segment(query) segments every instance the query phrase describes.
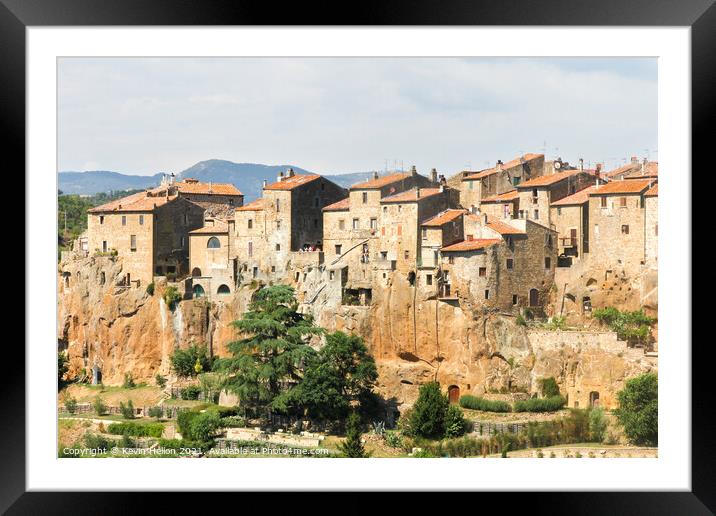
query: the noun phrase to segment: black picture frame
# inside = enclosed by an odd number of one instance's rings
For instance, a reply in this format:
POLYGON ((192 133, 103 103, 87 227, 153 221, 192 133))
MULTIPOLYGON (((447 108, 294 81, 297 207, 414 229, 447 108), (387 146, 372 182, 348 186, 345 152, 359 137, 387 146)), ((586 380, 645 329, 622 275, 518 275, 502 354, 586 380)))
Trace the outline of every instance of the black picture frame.
MULTIPOLYGON (((714 119, 716 72, 716 7, 713 0, 594 0, 512 0, 431 2, 427 0, 404 2, 372 1, 308 5, 302 2, 278 6, 265 2, 233 2, 226 0, 118 0, 102 2, 95 0, 0 0, 0 133, 3 137, 5 162, 16 175, 25 170, 25 30, 27 26, 170 25, 411 25, 690 26, 692 39, 692 169, 701 168, 708 174, 706 139, 714 119)), ((523 504, 531 513, 608 514, 711 514, 716 508, 716 453, 713 423, 708 424, 712 411, 709 360, 705 356, 711 340, 707 338, 692 348, 692 492, 544 493, 479 494, 513 511, 523 504)), ((5 416, 0 418, 3 452, 0 461, 0 510, 12 514, 111 514, 144 512, 151 501, 160 501, 164 513, 188 507, 185 493, 158 497, 137 493, 25 492, 26 462, 25 418, 25 352, 12 338, 5 338, 3 363, 13 367, 4 367, 2 380, 5 416)), ((352 511, 374 509, 369 497, 350 497, 352 511)), ((318 508, 317 503, 304 504, 291 494, 291 505, 318 508)), ((33 185, 26 185, 26 195, 31 195, 33 185)), ((480 505, 487 508, 488 501, 481 498, 480 505)), ((689 341, 677 344, 687 350, 689 341)), ((250 507, 243 498, 239 506, 250 507)))

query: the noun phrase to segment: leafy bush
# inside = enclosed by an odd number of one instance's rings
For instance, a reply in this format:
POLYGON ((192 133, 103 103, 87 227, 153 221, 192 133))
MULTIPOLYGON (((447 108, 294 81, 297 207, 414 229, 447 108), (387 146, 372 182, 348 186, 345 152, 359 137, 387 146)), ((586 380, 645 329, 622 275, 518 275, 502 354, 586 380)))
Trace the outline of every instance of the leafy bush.
POLYGON ((93 449, 97 449, 101 453, 106 453, 113 445, 113 441, 111 441, 107 438, 101 435, 89 433, 84 435, 84 443, 85 447, 93 449))
POLYGON ((211 370, 211 361, 205 346, 199 346, 193 344, 186 349, 176 349, 170 358, 172 368, 179 377, 194 377, 202 371, 207 371, 211 370), (197 363, 201 368, 197 372, 197 363))
POLYGON ((102 398, 98 396, 94 399, 93 404, 93 406, 95 413, 99 416, 106 414, 107 410, 107 406, 104 402, 102 398))
POLYGON ((648 317, 643 310, 629 312, 627 311, 623 312, 613 307, 594 310, 593 316, 602 323, 607 325, 615 332, 621 340, 625 340, 631 344, 647 344, 650 336, 650 328, 656 321, 656 319, 648 317))
POLYGON ((164 292, 163 298, 167 306, 173 311, 175 308, 176 303, 180 301, 182 297, 178 290, 175 286, 168 286, 164 292))
POLYGON ((125 373, 124 378, 123 384, 123 388, 132 388, 136 387, 136 384, 131 373, 125 373))
POLYGON ((464 417, 462 410, 457 405, 450 405, 445 416, 445 437, 450 438, 458 437, 464 435, 467 429, 468 424, 464 417))
POLYGON ((658 442, 658 379, 656 373, 646 373, 626 381, 626 387, 617 394, 619 407, 614 411, 619 421, 624 428, 627 438, 635 444, 656 446, 658 442))
POLYGON ((566 317, 562 316, 553 316, 548 323, 544 325, 545 328, 551 330, 563 330, 567 328, 566 321, 566 317))
POLYGON ((195 385, 190 385, 180 390, 180 396, 182 400, 198 400, 199 396, 202 391, 200 387, 195 385))
POLYGON ((198 412, 192 411, 183 411, 178 414, 177 421, 181 434, 184 439, 205 442, 210 441, 213 437, 215 432, 220 426, 220 419, 218 415, 215 411, 198 412))
POLYGON ((361 439, 362 432, 361 431, 360 418, 357 413, 353 412, 348 416, 346 427, 346 440, 339 444, 339 448, 343 455, 343 456, 351 458, 365 458, 370 456, 365 449, 361 439))
POLYGON ((440 385, 436 382, 431 382, 421 386, 419 390, 419 396, 413 407, 410 417, 409 428, 410 435, 428 438, 440 438, 444 436, 445 432, 445 418, 449 405, 448 399, 440 390, 440 385))
POLYGON ((118 435, 127 435, 135 437, 148 437, 161 438, 164 428, 164 426, 160 423, 147 423, 125 422, 118 422, 112 423, 107 427, 107 433, 118 435))
POLYGON ((167 381, 166 377, 158 373, 157 373, 155 377, 156 385, 163 389, 166 385, 167 381))
POLYGON ((559 387, 554 377, 549 377, 538 380, 541 388, 542 396, 546 398, 552 397, 560 395, 559 387))
POLYGON ((220 418, 220 427, 225 428, 242 428, 246 427, 246 420, 239 416, 228 416, 220 418))
POLYGON ((598 407, 591 410, 589 416, 589 428, 590 440, 596 442, 602 442, 606 435, 607 423, 605 418, 603 409, 598 407))
POLYGON ((64 400, 64 404, 65 408, 68 413, 73 414, 76 412, 77 406, 77 400, 73 397, 69 395, 67 396, 66 396, 64 400))
POLYGON ((392 448, 402 448, 404 443, 402 438, 399 433, 396 432, 386 431, 383 435, 386 445, 392 448))
POLYGON ((146 291, 148 295, 153 296, 155 288, 155 286, 154 282, 152 282, 148 284, 146 288, 146 291))
POLYGON ((552 412, 560 410, 566 403, 566 399, 559 395, 546 398, 532 398, 528 400, 515 402, 514 407, 514 412, 552 412))
POLYGON ((521 314, 519 314, 516 318, 516 324, 519 326, 527 326, 527 321, 523 315, 521 314))
POLYGON ((463 395, 459 401, 460 406, 470 409, 491 412, 498 412, 502 413, 511 411, 511 407, 507 402, 490 400, 470 395, 463 395))
POLYGON ((159 406, 154 406, 156 407, 151 407, 148 409, 148 413, 149 417, 160 418, 162 418, 164 414, 163 412, 163 408, 159 406))
POLYGON ((133 402, 130 398, 126 405, 122 402, 120 402, 120 411, 122 415, 125 419, 135 419, 135 412, 133 402))

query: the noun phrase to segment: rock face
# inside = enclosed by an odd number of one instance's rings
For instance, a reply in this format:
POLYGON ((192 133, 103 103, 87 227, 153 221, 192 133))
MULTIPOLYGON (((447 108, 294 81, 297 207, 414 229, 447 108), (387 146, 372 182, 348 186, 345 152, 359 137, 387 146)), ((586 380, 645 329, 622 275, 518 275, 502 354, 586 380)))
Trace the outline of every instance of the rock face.
MULTIPOLYGON (((627 378, 656 368, 656 358, 646 357, 641 350, 630 349, 611 332, 556 332, 532 330, 518 324, 513 316, 477 310, 466 300, 447 302, 437 300, 411 286, 402 275, 393 275, 381 287, 373 289, 371 306, 342 306, 340 286, 325 280, 325 271, 314 269, 296 287, 302 310, 313 315, 321 327, 362 335, 375 358, 379 369, 378 391, 399 406, 407 406, 416 399, 420 384, 435 379, 445 388, 458 389, 460 395, 498 392, 537 393, 540 378, 554 375, 572 406, 588 407, 594 396, 603 407, 614 407, 616 394, 627 378)), ((104 384, 122 384, 125 372, 131 372, 135 380, 151 382, 158 372, 171 378, 169 358, 174 349, 196 343, 206 344, 214 355, 227 355, 227 344, 237 336, 231 322, 240 318, 250 301, 253 290, 246 285, 220 302, 188 299, 181 301, 172 312, 161 297, 166 285, 156 284, 154 296, 141 289, 126 289, 114 286, 122 275, 121 260, 104 257, 61 262, 59 278, 58 336, 60 347, 68 349, 73 373, 88 374, 94 365, 100 367, 104 384)))

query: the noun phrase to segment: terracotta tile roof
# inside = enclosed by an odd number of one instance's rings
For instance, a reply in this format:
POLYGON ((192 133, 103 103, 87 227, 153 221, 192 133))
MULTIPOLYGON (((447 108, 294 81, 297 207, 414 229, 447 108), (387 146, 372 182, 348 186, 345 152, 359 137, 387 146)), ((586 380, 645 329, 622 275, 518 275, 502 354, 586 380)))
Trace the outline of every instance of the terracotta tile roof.
POLYGON ((513 201, 519 199, 519 194, 517 190, 511 190, 511 191, 500 194, 483 199, 482 199, 481 203, 500 203, 513 201))
POLYGON ((417 192, 415 188, 393 195, 385 197, 381 200, 381 203, 386 202, 416 202, 425 198, 441 193, 440 188, 420 188, 420 197, 417 197, 417 192))
POLYGON ((595 186, 590 186, 573 194, 551 203, 551 206, 562 206, 577 205, 582 204, 588 201, 589 193, 594 190, 595 186))
POLYGON ((461 209, 449 209, 442 212, 437 215, 426 220, 421 224, 422 226, 437 227, 441 226, 444 224, 452 221, 467 213, 467 210, 461 209))
POLYGON ((654 197, 658 196, 658 183, 657 183, 648 190, 644 195, 650 197, 654 197))
POLYGON ((311 175, 305 174, 303 175, 295 175, 288 177, 284 177, 284 180, 267 185, 263 190, 290 190, 318 179, 322 176, 318 175, 312 174, 311 175))
POLYGON ((219 195, 234 195, 238 196, 243 195, 237 187, 229 183, 213 183, 200 182, 191 178, 187 178, 174 184, 181 193, 190 194, 219 195))
POLYGON ((88 212, 92 213, 115 212, 151 212, 157 207, 162 206, 171 201, 175 200, 178 196, 150 196, 148 192, 144 191, 133 194, 129 196, 114 200, 99 206, 89 209, 88 212))
POLYGON ((350 199, 351 198, 347 197, 346 198, 332 204, 324 207, 322 211, 341 211, 349 209, 350 199))
POLYGON ((500 221, 496 219, 488 217, 487 222, 487 227, 503 235, 521 235, 526 233, 523 231, 505 222, 500 221))
POLYGON ((589 193, 590 196, 616 194, 636 194, 641 193, 650 187, 654 183, 654 179, 629 179, 631 180, 612 181, 608 183, 597 186, 589 193))
POLYGON ((219 220, 215 220, 213 225, 205 225, 204 227, 191 231, 190 234, 211 234, 228 233, 228 225, 224 222, 219 220))
POLYGON ((264 210, 264 199, 260 198, 243 206, 236 208, 235 211, 260 211, 264 210))
POLYGON ((397 182, 401 181, 410 177, 411 173, 394 173, 359 183, 351 186, 350 189, 354 190, 359 189, 376 189, 397 182))
POLYGON ((483 249, 487 247, 501 243, 502 241, 498 239, 474 239, 472 240, 464 240, 441 248, 441 252, 456 252, 473 251, 483 249))
MULTIPOLYGON (((543 154, 529 153, 502 164, 502 170, 510 169, 520 164, 522 159, 526 162, 539 158, 545 157, 543 154)), ((489 176, 498 172, 497 167, 494 167, 473 173, 468 173, 462 180, 469 180, 480 179, 489 176)))
POLYGON ((517 189, 550 186, 570 177, 580 172, 580 169, 568 170, 552 174, 540 176, 534 178, 521 183, 517 185, 517 189))
POLYGON ((631 177, 645 177, 658 176, 658 162, 654 161, 650 161, 646 163, 643 172, 641 163, 629 163, 605 173, 606 178, 613 178, 623 174, 624 178, 631 177))

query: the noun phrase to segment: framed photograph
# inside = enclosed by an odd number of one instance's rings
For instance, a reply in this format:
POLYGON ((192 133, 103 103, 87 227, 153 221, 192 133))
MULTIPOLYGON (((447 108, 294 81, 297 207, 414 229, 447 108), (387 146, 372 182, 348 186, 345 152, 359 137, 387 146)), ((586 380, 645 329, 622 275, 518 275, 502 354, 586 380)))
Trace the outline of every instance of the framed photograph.
POLYGON ((713 60, 716 11, 711 2, 562 5, 558 2, 455 4, 439 12, 430 4, 360 7, 350 26, 336 20, 244 8, 232 13, 220 2, 153 2, 143 5, 1 0, 0 54, 3 60, 2 117, 14 169, 26 171, 26 337, 24 353, 8 345, 8 397, 13 416, 3 423, 2 509, 13 515, 36 511, 110 513, 132 510, 121 491, 529 491, 559 513, 709 513, 715 509, 713 451, 705 418, 709 388, 691 384, 708 377, 703 351, 691 346, 691 172, 704 148, 691 143, 711 119, 713 60))

